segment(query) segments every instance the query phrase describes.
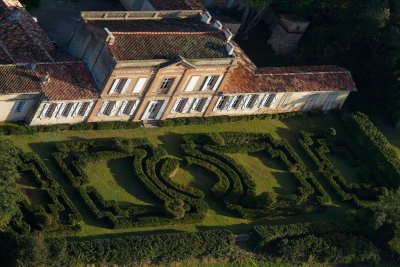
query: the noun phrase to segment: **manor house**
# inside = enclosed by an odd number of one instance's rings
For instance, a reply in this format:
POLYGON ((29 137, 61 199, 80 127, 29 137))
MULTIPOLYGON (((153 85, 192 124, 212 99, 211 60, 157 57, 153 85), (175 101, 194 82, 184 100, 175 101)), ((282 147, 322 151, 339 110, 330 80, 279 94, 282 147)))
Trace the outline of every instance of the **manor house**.
POLYGON ((215 19, 195 0, 166 1, 146 0, 139 3, 152 6, 144 11, 135 11, 83 12, 68 47, 67 52, 58 51, 35 21, 16 0, 0 0, 0 121, 24 121, 31 125, 64 124, 107 121, 148 121, 182 117, 259 114, 318 110, 327 111, 341 108, 351 92, 357 89, 349 71, 337 66, 310 66, 258 68, 233 39, 233 34, 219 21, 215 19))

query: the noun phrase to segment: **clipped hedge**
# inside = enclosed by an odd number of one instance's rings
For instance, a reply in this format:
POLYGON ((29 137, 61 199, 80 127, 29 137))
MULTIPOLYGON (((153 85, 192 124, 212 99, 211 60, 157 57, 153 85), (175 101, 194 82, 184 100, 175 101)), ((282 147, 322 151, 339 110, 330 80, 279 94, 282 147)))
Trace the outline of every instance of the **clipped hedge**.
POLYGON ((103 264, 130 265, 144 261, 151 261, 155 263, 162 262, 168 262, 189 259, 189 258, 209 256, 214 257, 220 257, 225 255, 230 252, 234 245, 234 237, 233 233, 227 230, 218 230, 216 231, 207 231, 195 233, 189 233, 185 232, 143 236, 132 236, 117 238, 94 239, 86 241, 65 241, 65 239, 49 239, 48 244, 49 250, 53 253, 48 257, 51 259, 56 259, 61 251, 65 251, 68 256, 68 263, 65 265, 90 264, 103 264))

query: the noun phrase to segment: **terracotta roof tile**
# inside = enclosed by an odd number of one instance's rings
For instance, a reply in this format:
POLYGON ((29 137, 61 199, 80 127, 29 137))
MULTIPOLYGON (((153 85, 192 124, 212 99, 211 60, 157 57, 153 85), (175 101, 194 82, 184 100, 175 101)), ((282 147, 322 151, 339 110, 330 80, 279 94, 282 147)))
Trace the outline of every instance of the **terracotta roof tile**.
POLYGON ((31 70, 29 67, 18 67, 14 65, 0 65, 0 94, 9 94, 32 93, 41 93, 41 87, 39 81, 39 75, 31 70))
POLYGON ((207 33, 201 34, 186 34, 164 33, 155 34, 151 33, 131 34, 115 34, 115 44, 110 47, 110 51, 117 60, 135 60, 158 59, 170 59, 179 56, 189 59, 212 58, 222 58, 229 57, 225 48, 224 38, 222 34, 217 32, 216 34, 211 34, 207 33))
POLYGON ((49 75, 50 81, 42 85, 44 95, 51 101, 64 100, 71 100, 94 99, 98 98, 99 95, 94 84, 94 82, 88 71, 85 62, 70 62, 68 63, 42 64, 37 66, 37 70, 42 76, 48 73, 49 75))
POLYGON ((289 67, 279 67, 257 68, 240 48, 236 47, 235 54, 238 59, 238 66, 230 71, 227 75, 226 79, 227 81, 222 89, 225 94, 234 93, 274 92, 298 92, 321 91, 338 91, 340 90, 353 91, 357 90, 353 79, 349 71, 337 66, 311 66, 289 67))

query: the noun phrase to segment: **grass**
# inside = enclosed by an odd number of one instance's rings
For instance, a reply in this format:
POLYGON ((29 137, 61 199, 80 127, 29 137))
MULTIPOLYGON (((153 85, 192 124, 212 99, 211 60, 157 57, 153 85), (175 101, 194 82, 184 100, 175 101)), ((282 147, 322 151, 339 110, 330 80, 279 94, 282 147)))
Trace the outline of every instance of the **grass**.
POLYGON ((243 154, 235 153, 237 154, 229 154, 237 163, 241 164, 252 177, 256 184, 256 191, 257 195, 258 195, 264 192, 269 192, 273 191, 279 194, 290 194, 296 192, 296 184, 291 176, 290 172, 286 171, 279 163, 271 159, 263 153, 243 154))
MULTIPOLYGON (((154 145, 161 145, 173 156, 182 158, 183 153, 180 147, 183 134, 194 133, 227 132, 240 132, 269 133, 277 138, 284 138, 291 144, 326 190, 330 193, 329 187, 320 176, 317 169, 307 157, 299 146, 298 141, 298 130, 319 131, 334 126, 339 134, 348 134, 343 130, 341 119, 331 114, 322 116, 307 116, 294 119, 281 120, 257 120, 245 122, 235 122, 212 125, 196 125, 173 127, 142 129, 91 131, 70 131, 58 133, 42 133, 26 136, 5 136, 0 138, 10 139, 25 152, 35 152, 39 154, 55 178, 62 186, 78 210, 83 215, 82 230, 78 235, 90 237, 94 235, 98 236, 116 235, 126 233, 132 233, 170 231, 193 231, 218 228, 222 226, 237 233, 246 233, 254 224, 276 224, 335 219, 345 215, 349 209, 337 201, 333 202, 338 205, 328 207, 327 211, 321 214, 310 214, 285 218, 267 218, 254 221, 237 218, 226 210, 220 201, 215 201, 210 194, 210 189, 216 181, 212 174, 200 169, 190 169, 183 165, 172 179, 182 184, 193 186, 205 192, 205 199, 210 208, 204 221, 196 225, 175 225, 152 228, 112 229, 107 229, 91 216, 87 209, 70 185, 66 181, 58 168, 51 159, 54 143, 67 141, 116 137, 134 138, 145 137, 154 145)), ((144 193, 130 172, 131 164, 130 159, 121 159, 106 163, 89 165, 86 170, 91 179, 91 183, 107 198, 129 203, 152 203, 148 195, 144 193)), ((258 154, 242 155, 238 154, 232 156, 249 171, 257 182, 258 192, 266 190, 281 190, 288 191, 292 190, 291 180, 275 162, 258 154)))
POLYGON ((85 170, 90 180, 90 184, 94 186, 103 197, 107 200, 114 200, 123 205, 131 203, 139 205, 148 205, 156 203, 154 199, 146 192, 146 188, 142 186, 142 185, 138 179, 134 174, 133 169, 133 158, 124 158, 108 161, 110 162, 99 162, 87 164, 85 170))
POLYGON ((339 171, 348 182, 353 183, 358 183, 362 181, 358 178, 358 174, 353 167, 352 167, 341 157, 337 155, 331 153, 327 155, 330 161, 339 171))

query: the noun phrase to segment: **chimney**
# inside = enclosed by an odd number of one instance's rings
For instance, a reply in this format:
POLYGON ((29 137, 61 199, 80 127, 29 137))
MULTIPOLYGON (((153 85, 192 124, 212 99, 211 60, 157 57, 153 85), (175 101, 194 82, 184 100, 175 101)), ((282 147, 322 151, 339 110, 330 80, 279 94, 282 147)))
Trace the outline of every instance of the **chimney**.
POLYGON ((109 45, 114 45, 115 40, 115 36, 112 33, 108 28, 104 28, 104 29, 108 35, 106 41, 106 43, 107 41, 109 45))
POLYGON ((221 22, 217 20, 217 21, 214 22, 213 27, 219 30, 222 30, 223 26, 221 22))
POLYGON ((227 53, 231 56, 233 55, 234 51, 234 45, 231 43, 227 43, 226 48, 227 53))
POLYGON ((210 24, 212 19, 212 17, 210 13, 209 12, 205 12, 202 16, 201 21, 207 24, 210 24))
POLYGON ((43 74, 40 79, 40 80, 42 84, 46 84, 50 82, 50 75, 47 71, 44 76, 43 74))
POLYGON ((227 40, 227 42, 230 42, 231 41, 233 37, 233 33, 228 29, 225 29, 224 32, 225 36, 227 40))

